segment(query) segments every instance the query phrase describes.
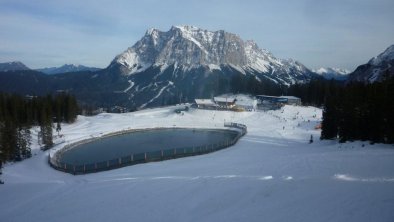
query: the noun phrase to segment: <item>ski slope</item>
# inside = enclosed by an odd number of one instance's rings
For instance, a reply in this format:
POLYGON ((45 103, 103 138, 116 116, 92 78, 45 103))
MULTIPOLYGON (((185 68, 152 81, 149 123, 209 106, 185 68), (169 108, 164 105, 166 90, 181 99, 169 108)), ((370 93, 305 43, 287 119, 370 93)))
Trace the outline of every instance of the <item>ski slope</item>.
POLYGON ((233 112, 200 110, 192 109, 182 114, 174 114, 175 107, 142 110, 137 112, 121 114, 102 114, 91 117, 79 116, 75 123, 62 126, 63 142, 47 152, 40 151, 34 142, 33 157, 18 163, 6 164, 1 177, 6 183, 0 186, 0 220, 5 222, 14 221, 195 221, 394 221, 394 150, 392 145, 370 144, 366 142, 358 142, 339 144, 334 141, 319 141, 320 131, 313 128, 321 121, 321 110, 313 107, 285 106, 282 110, 263 112, 233 112), (155 127, 223 127, 223 123, 231 121, 248 125, 248 133, 232 147, 210 154, 131 166, 109 171, 75 176, 54 170, 47 165, 47 156, 69 143, 89 138, 98 137, 111 132, 134 128, 155 127), (307 144, 312 134, 315 143, 307 144))

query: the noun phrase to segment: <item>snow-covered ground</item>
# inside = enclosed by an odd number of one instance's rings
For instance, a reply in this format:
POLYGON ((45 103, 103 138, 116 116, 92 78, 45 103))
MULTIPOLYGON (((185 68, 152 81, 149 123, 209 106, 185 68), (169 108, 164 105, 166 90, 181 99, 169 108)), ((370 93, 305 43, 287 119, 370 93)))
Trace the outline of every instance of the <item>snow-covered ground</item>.
POLYGON ((76 123, 62 126, 65 141, 46 153, 35 148, 33 157, 19 163, 7 164, 1 177, 6 183, 0 186, 0 221, 187 221, 368 221, 394 221, 394 150, 392 145, 370 145, 366 142, 339 144, 334 141, 318 141, 320 131, 314 129, 321 119, 321 110, 313 107, 302 107, 286 106, 281 110, 266 112, 235 112, 198 110, 192 109, 182 115, 173 112, 175 107, 152 109, 123 114, 102 114, 92 117, 79 116, 76 123), (210 154, 131 166, 104 172, 75 176, 57 171, 49 167, 46 160, 49 154, 69 143, 125 129, 162 126, 207 127, 222 127, 224 122, 229 121, 241 123, 248 125, 248 134, 242 138, 232 147, 210 154), (307 144, 312 134, 315 143, 307 144))

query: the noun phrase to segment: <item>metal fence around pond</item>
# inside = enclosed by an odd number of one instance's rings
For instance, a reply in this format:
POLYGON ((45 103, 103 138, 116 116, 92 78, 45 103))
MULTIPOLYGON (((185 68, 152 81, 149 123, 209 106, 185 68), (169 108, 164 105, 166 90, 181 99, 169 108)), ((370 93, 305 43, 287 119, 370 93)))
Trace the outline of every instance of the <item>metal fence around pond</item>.
POLYGON ((225 141, 219 143, 209 144, 201 146, 186 147, 182 148, 168 149, 141 153, 137 153, 106 161, 88 164, 77 165, 61 162, 59 156, 61 156, 65 151, 85 142, 85 141, 74 144, 64 148, 56 153, 52 157, 49 155, 48 161, 51 167, 61 171, 73 174, 83 174, 104 171, 137 164, 150 162, 167 160, 172 159, 190 156, 205 154, 217 151, 233 145, 238 141, 238 139, 247 133, 247 129, 246 125, 235 123, 224 123, 225 127, 235 128, 239 130, 239 134, 234 139, 225 141))

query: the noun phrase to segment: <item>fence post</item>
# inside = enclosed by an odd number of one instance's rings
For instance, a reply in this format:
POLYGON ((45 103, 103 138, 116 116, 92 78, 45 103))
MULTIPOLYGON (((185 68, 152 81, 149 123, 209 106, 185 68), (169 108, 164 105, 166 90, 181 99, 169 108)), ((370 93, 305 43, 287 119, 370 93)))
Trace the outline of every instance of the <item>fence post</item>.
POLYGON ((97 161, 95 164, 95 170, 97 170, 97 161))
POLYGON ((109 161, 107 161, 107 168, 109 168, 109 161))
POLYGON ((121 165, 122 163, 121 156, 118 160, 118 164, 121 165))
POLYGON ((84 174, 86 171, 86 165, 84 163, 84 174))
POLYGON ((163 150, 161 150, 161 156, 162 160, 164 156, 163 154, 163 150))
POLYGON ((147 161, 147 153, 145 151, 144 156, 145 161, 147 161))
POLYGON ((130 161, 133 162, 133 155, 135 154, 131 154, 130 157, 130 161))

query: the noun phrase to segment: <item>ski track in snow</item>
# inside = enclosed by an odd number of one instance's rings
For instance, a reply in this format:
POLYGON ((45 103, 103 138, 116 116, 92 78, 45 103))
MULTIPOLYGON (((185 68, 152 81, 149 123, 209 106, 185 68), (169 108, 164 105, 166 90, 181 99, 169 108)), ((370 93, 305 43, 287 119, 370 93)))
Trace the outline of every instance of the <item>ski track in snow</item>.
POLYGON ((334 179, 339 180, 353 182, 394 182, 394 178, 363 178, 355 177, 350 175, 342 174, 336 174, 335 176, 334 174, 334 179))
POLYGON ((128 81, 130 85, 130 86, 123 91, 125 93, 129 91, 135 84, 135 83, 130 80, 128 80, 128 81))
POLYGON ((169 82, 168 85, 165 86, 161 88, 158 94, 146 103, 140 106, 141 110, 143 108, 152 102, 156 99, 162 94, 164 90, 168 88, 170 86, 174 84, 171 82, 169 82))

